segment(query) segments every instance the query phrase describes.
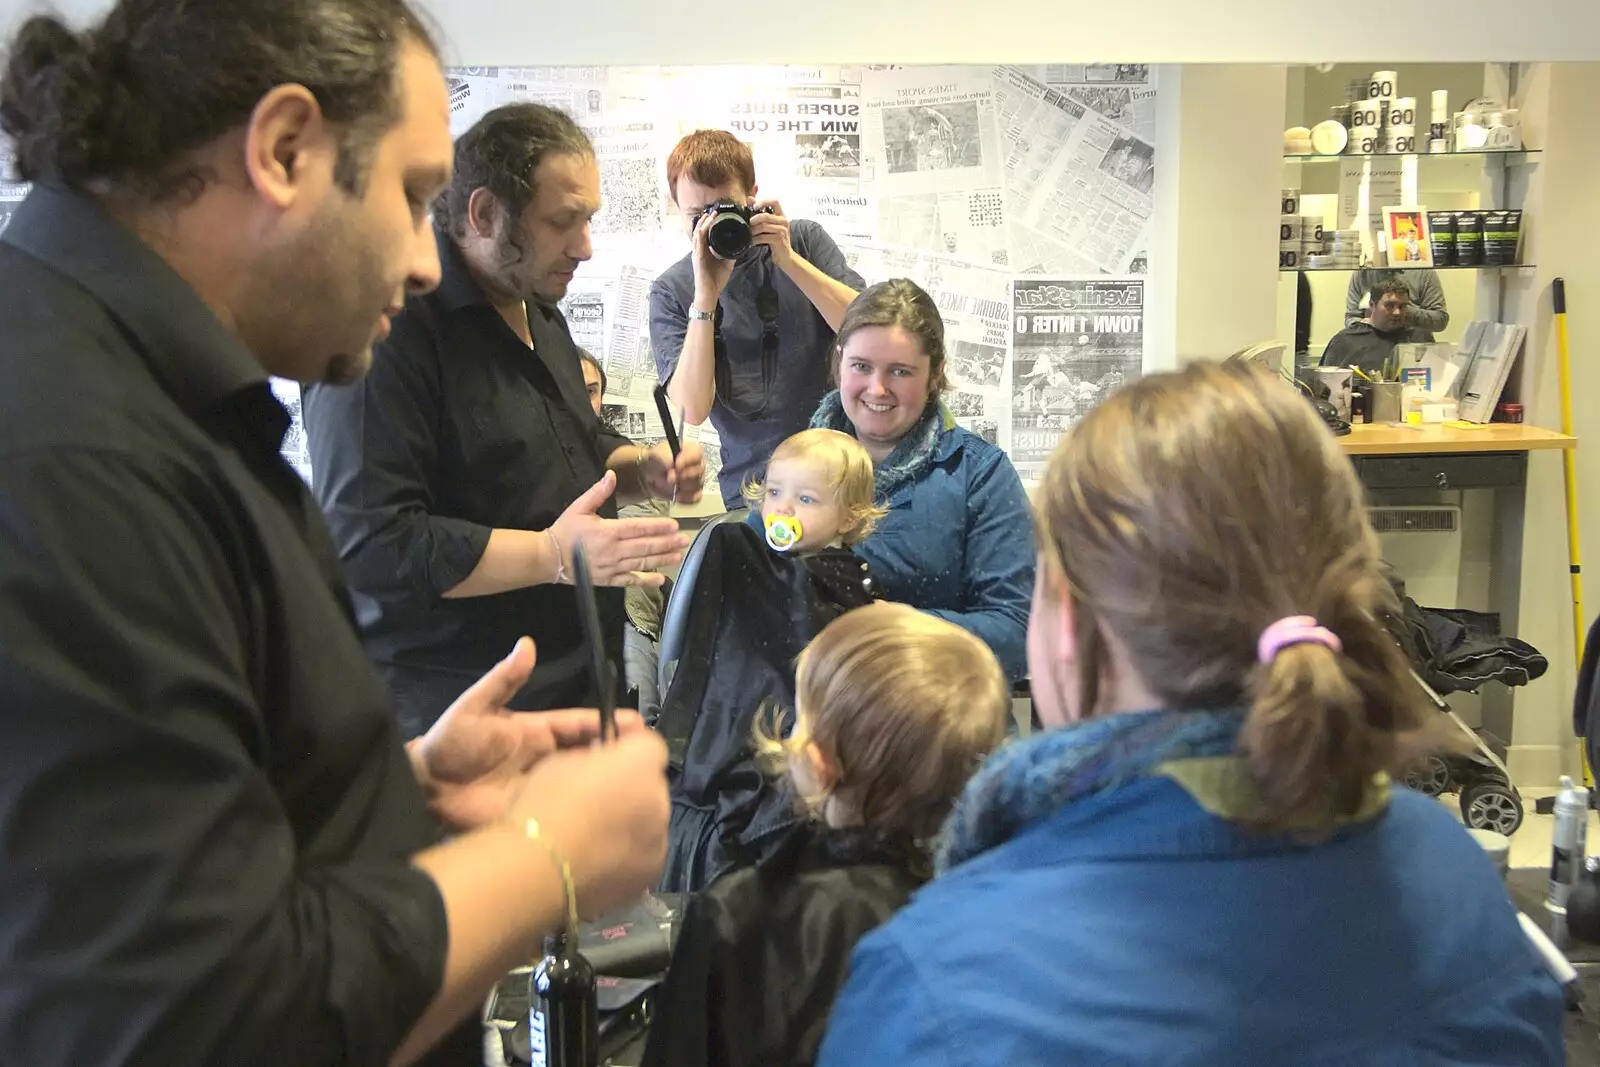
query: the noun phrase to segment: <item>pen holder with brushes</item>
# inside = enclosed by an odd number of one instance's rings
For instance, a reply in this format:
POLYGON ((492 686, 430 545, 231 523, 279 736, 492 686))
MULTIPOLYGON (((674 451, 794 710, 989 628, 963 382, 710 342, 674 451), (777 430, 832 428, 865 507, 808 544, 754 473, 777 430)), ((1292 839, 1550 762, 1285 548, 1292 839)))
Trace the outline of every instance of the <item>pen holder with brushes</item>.
POLYGON ((1402 422, 1403 416, 1404 383, 1397 381, 1381 381, 1372 383, 1372 393, 1368 411, 1368 422, 1377 424, 1402 422))

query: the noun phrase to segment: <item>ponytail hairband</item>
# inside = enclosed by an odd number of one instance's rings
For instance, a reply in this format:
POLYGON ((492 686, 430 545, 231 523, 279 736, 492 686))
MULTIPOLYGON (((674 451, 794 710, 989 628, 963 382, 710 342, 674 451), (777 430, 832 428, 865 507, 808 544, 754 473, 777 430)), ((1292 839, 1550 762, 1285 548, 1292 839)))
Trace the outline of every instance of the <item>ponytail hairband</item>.
POLYGON ((1313 643, 1322 644, 1337 653, 1342 650, 1342 642, 1333 632, 1322 626, 1312 616, 1302 615, 1287 617, 1274 622, 1263 631, 1258 641, 1258 659, 1261 664, 1270 664, 1283 649, 1291 645, 1313 643))

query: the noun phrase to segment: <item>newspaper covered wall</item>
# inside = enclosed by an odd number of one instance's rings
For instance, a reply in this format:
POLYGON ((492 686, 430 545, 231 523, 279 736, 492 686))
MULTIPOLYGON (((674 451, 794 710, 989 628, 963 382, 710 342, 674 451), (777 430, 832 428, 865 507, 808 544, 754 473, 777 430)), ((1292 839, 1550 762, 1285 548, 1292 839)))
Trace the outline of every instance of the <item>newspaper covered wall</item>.
POLYGON ((3 233, 8 226, 17 207, 26 196, 29 186, 25 183, 0 181, 0 233, 3 233))
MULTIPOLYGON (((838 239, 873 237, 876 198, 862 180, 861 69, 844 67, 762 67, 734 66, 723 68, 667 68, 664 81, 675 123, 671 138, 663 145, 663 159, 678 137, 701 128, 725 128, 753 147, 761 195, 778 197, 787 215, 819 221, 838 239)), ((664 187, 664 166, 656 181, 664 187)))
POLYGON ((1074 92, 1070 87, 1045 85, 1014 68, 995 69, 998 113, 1009 148, 1006 160, 1006 188, 1013 267, 1021 274, 1124 273, 1147 270, 1147 255, 1144 251, 1153 204, 1155 153, 1153 142, 1095 110, 1092 97, 1074 92))
MULTIPOLYGON (((760 196, 777 198, 788 215, 824 224, 867 282, 910 276, 933 294, 946 321, 949 389, 944 398, 959 422, 1009 451, 1031 483, 1062 432, 1115 384, 1139 373, 1144 359, 1144 286, 1154 201, 1157 83, 1153 69, 1141 63, 1031 66, 464 68, 451 71, 454 125, 458 134, 491 107, 520 99, 566 108, 596 141, 607 205, 595 222, 595 258, 582 268, 564 306, 577 336, 607 367, 606 417, 619 431, 651 441, 660 437, 647 324, 639 303, 651 279, 687 252, 686 232, 665 185, 665 158, 680 136, 698 128, 725 128, 753 147, 760 196), (1055 313, 1090 316, 1071 347, 1046 355, 1039 373, 1039 336, 1016 333, 1018 292, 1073 292, 1078 303, 1055 313), (1039 284, 1057 289, 1013 289, 1031 278, 1072 279, 1039 284), (1114 323, 1104 317, 1112 293, 1122 302, 1114 323)), ((707 449, 710 467, 720 466, 715 435, 708 426, 689 430, 707 449)))
POLYGON ((995 87, 988 71, 974 67, 922 67, 867 72, 863 86, 863 173, 878 186, 877 240, 887 244, 941 252, 992 265, 1007 266, 1009 259, 1004 222, 1003 161, 995 119, 995 87))
MULTIPOLYGON (((649 282, 687 252, 687 235, 665 184, 665 160, 679 137, 698 128, 725 128, 753 147, 759 196, 779 199, 787 215, 821 222, 867 282, 909 276, 930 291, 945 317, 949 387, 944 399, 959 422, 1007 450, 1031 484, 1061 433, 1116 384, 1140 373, 1144 357, 1144 286, 1154 201, 1157 77, 1147 64, 1034 65, 1030 66, 815 66, 459 68, 451 71, 454 128, 459 134, 490 108, 521 99, 566 108, 596 142, 606 206, 595 222, 593 260, 583 266, 563 306, 577 338, 607 366, 606 419, 620 431, 650 442, 660 438, 646 310, 649 282), (1075 303, 1052 313, 1087 317, 1070 346, 1058 347, 1066 335, 1018 334, 1018 293, 1071 293, 1075 303)), ((720 467, 717 437, 708 425, 687 431, 706 448, 710 467, 720 467)))
POLYGON ((1036 483, 1061 435, 1110 392, 1140 372, 1144 347, 1145 288, 1143 279, 1078 279, 1051 281, 1017 280, 1012 287, 1012 431, 1009 453, 1025 482, 1036 483))
MULTIPOLYGON (((604 204, 592 224, 593 258, 583 265, 561 305, 577 342, 600 358, 609 378, 602 414, 617 430, 648 443, 662 438, 647 321, 650 283, 689 250, 686 228, 665 184, 665 159, 680 136, 698 128, 728 129, 754 149, 760 198, 777 198, 789 217, 814 219, 827 229, 868 283, 909 276, 931 291, 946 321, 949 389, 944 398, 959 422, 1009 451, 1030 483, 1057 437, 1115 382, 1139 373, 1144 354, 1143 308, 1156 161, 1154 128, 1159 88, 1153 68, 1138 63, 1028 66, 581 66, 459 67, 447 71, 453 133, 461 134, 493 107, 526 100, 564 109, 585 129, 596 148, 604 204), (1079 303, 1052 313, 1089 317, 1065 348, 1061 336, 1020 332, 1024 294, 1071 293, 1079 303), (1098 320, 1112 292, 1124 301, 1117 321, 1138 318, 1137 328, 1117 330, 1098 320)), ((298 391, 286 383, 274 383, 295 420, 283 449, 290 462, 311 478, 298 417, 298 391)), ((6 146, 0 143, 0 231, 28 190, 10 171, 6 146)), ((705 447, 713 487, 721 453, 709 424, 684 434, 705 447)))
POLYGON ((16 151, 7 140, 0 136, 0 234, 6 229, 17 206, 26 196, 30 186, 25 182, 21 181, 16 170, 16 151))
POLYGON ((280 448, 283 456, 308 484, 312 484, 313 475, 309 451, 309 445, 302 418, 302 397, 301 386, 297 383, 273 377, 270 381, 271 389, 290 415, 290 424, 280 448))

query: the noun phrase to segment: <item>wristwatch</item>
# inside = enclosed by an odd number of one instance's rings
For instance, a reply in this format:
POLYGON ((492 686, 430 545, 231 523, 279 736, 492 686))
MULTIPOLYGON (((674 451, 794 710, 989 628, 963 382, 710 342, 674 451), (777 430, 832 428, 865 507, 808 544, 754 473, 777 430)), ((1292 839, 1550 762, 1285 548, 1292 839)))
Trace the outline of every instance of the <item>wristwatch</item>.
POLYGON ((688 318, 692 321, 713 321, 715 317, 714 313, 704 311, 694 308, 690 308, 688 312, 688 318))

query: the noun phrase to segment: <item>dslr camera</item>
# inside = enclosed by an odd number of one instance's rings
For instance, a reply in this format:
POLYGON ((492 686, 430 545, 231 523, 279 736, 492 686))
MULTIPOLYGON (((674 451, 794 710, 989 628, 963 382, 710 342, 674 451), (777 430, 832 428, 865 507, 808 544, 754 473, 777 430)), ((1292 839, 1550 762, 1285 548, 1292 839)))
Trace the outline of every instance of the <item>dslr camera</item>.
POLYGON ((753 215, 772 212, 771 207, 748 207, 729 199, 724 199, 707 206, 702 214, 712 216, 706 232, 707 244, 713 255, 722 260, 733 260, 749 248, 752 238, 749 222, 753 215))

